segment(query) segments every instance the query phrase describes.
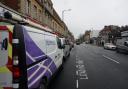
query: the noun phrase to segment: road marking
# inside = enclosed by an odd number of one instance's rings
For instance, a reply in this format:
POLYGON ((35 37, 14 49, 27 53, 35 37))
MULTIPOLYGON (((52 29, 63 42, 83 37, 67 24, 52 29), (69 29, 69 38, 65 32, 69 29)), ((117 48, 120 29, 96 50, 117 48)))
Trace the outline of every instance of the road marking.
POLYGON ((76 75, 78 75, 78 71, 76 71, 76 75))
POLYGON ((79 83, 77 79, 76 81, 76 88, 80 87, 79 86, 79 83))
POLYGON ((86 78, 79 78, 82 80, 87 80, 88 79, 87 75, 86 78))
POLYGON ((79 87, 79 82, 78 80, 79 78, 80 80, 84 80, 88 79, 87 72, 85 67, 84 62, 83 60, 79 60, 81 59, 77 56, 79 55, 74 56, 76 57, 76 66, 75 64, 76 70, 76 75, 78 79, 77 80, 76 81, 76 88, 78 89, 79 87))
POLYGON ((102 56, 118 64, 121 64, 119 62, 107 56, 103 55, 102 56))

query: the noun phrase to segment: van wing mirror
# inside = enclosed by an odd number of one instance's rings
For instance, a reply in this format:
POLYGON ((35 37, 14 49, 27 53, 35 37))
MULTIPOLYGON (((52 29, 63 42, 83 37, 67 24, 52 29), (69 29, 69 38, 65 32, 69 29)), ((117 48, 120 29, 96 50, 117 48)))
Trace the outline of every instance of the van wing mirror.
POLYGON ((122 37, 118 37, 118 39, 122 39, 122 37))
POLYGON ((65 45, 62 45, 62 49, 66 48, 65 47, 65 45))
POLYGON ((126 46, 128 46, 128 41, 125 41, 124 44, 126 46))

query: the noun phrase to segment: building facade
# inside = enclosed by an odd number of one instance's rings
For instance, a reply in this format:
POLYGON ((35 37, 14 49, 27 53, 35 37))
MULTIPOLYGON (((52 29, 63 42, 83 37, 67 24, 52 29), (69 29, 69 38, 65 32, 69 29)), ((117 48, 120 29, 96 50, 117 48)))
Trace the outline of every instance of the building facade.
POLYGON ((54 32, 60 36, 61 37, 73 37, 68 35, 72 35, 68 33, 72 33, 68 30, 68 27, 66 25, 61 19, 53 7, 53 4, 51 0, 0 0, 1 3, 16 11, 22 13, 20 14, 24 15, 31 20, 46 27, 51 28, 53 31, 54 32))
POLYGON ((93 44, 98 45, 98 43, 97 43, 100 30, 91 30, 90 33, 90 43, 93 44))
POLYGON ((86 43, 90 43, 90 35, 91 31, 89 30, 84 32, 86 33, 82 36, 84 36, 84 40, 86 43))
POLYGON ((111 43, 115 44, 116 42, 116 37, 120 36, 120 27, 112 25, 108 25, 110 26, 104 26, 104 27, 100 32, 99 34, 100 42, 103 46, 104 43, 111 43))

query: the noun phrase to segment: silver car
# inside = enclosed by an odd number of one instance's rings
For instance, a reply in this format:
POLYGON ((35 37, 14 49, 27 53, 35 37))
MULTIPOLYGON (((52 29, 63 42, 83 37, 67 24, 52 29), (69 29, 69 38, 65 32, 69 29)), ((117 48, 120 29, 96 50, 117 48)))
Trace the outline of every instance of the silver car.
POLYGON ((104 45, 104 49, 107 49, 116 50, 116 46, 114 44, 110 43, 105 43, 104 45))

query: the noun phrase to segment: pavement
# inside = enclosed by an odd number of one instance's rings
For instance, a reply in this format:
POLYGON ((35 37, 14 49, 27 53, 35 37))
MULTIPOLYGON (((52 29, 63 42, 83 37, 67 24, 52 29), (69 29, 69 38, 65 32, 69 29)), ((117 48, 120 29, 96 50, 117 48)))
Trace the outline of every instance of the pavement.
POLYGON ((110 50, 106 50, 101 47, 99 47, 87 44, 80 44, 82 45, 77 45, 72 49, 70 57, 65 61, 63 70, 58 73, 52 82, 49 87, 49 89, 128 89, 128 55, 124 54, 120 54, 115 52, 115 51, 110 50))

